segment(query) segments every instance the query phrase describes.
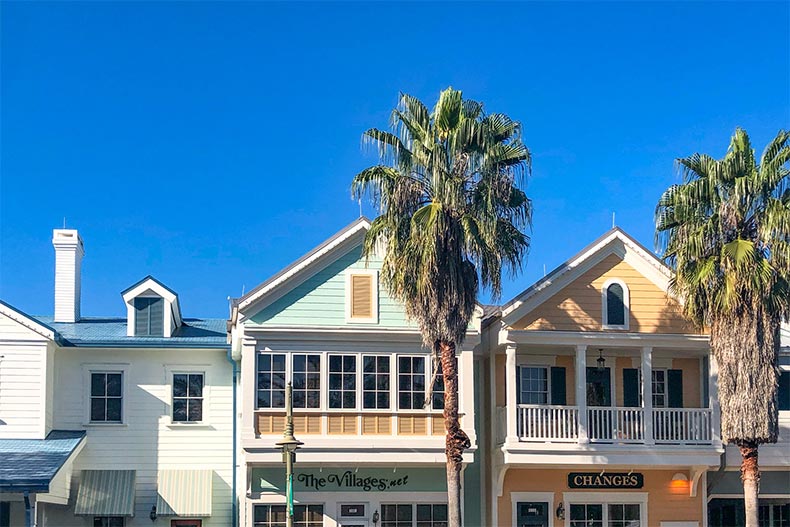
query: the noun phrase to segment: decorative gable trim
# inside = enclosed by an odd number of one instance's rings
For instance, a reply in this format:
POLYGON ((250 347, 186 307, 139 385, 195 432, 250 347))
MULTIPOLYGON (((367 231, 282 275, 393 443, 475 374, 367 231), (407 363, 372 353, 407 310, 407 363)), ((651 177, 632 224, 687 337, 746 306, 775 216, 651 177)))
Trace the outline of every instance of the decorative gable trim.
POLYGON ((361 233, 366 233, 370 226, 370 222, 366 217, 361 217, 315 248, 304 256, 287 267, 237 300, 236 305, 239 311, 244 312, 255 306, 258 311, 275 299, 275 291, 284 288, 291 288, 296 286, 297 277, 341 246, 361 233))
POLYGON ((611 254, 615 254, 641 273, 663 291, 667 292, 672 272, 663 262, 647 249, 619 228, 615 227, 583 249, 572 258, 559 266, 546 276, 528 288, 502 307, 502 321, 507 325, 512 324, 540 305, 595 265, 611 254))
POLYGON ((38 334, 47 339, 54 340, 57 338, 57 332, 48 326, 39 322, 34 318, 8 304, 0 299, 0 314, 4 315, 14 321, 26 328, 38 334))

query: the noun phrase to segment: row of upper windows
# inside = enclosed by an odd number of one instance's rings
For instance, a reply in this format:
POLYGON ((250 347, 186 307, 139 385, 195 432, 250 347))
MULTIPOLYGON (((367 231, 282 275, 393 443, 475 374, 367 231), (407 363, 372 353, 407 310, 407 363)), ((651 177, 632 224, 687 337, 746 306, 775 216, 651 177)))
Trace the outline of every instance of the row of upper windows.
MULTIPOLYGON (((90 371, 90 396, 89 423, 122 423, 124 416, 124 371, 90 371)), ((202 423, 204 418, 204 396, 205 376, 203 372, 172 373, 171 396, 171 419, 173 423, 202 423)))
MULTIPOLYGON (((396 399, 396 408, 400 410, 415 410, 424 408, 427 394, 426 389, 434 375, 434 369, 429 367, 431 357, 411 355, 383 355, 332 353, 325 354, 311 353, 280 354, 276 353, 259 353, 257 359, 257 385, 256 408, 285 408, 285 386, 288 381, 293 382, 293 408, 313 409, 378 410, 393 410, 392 397, 396 399), (322 395, 327 399, 322 402, 322 395)), ((440 364, 437 363, 436 377, 434 381, 430 406, 434 410, 444 409, 444 385, 440 364)))

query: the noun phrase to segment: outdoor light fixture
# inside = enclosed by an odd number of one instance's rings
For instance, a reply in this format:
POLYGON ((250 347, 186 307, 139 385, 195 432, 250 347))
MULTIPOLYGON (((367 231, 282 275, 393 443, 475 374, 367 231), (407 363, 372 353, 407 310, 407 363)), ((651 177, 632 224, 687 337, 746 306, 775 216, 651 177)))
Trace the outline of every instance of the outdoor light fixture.
POLYGON ((283 461, 286 466, 286 497, 287 501, 286 520, 286 527, 293 527, 294 509, 293 503, 294 499, 293 490, 293 466, 296 456, 295 452, 303 443, 297 440, 294 436, 292 397, 292 386, 290 382, 286 385, 286 423, 282 440, 275 444, 281 451, 283 456, 283 461))
POLYGON ((149 514, 149 517, 151 521, 155 521, 157 518, 157 512, 156 505, 153 505, 149 514))
POLYGON ((688 478, 685 474, 681 473, 675 473, 672 478, 672 481, 680 481, 687 482, 688 478))
POLYGON ((565 511, 563 502, 560 502, 555 512, 557 518, 560 519, 564 519, 565 517, 565 511))
POLYGON ((602 355, 602 350, 603 349, 599 348, 599 357, 600 358, 596 359, 597 365, 597 370, 602 373, 605 369, 605 360, 602 355))
POLYGON ((378 510, 375 510, 372 516, 372 521, 375 527, 377 523, 378 523, 380 518, 378 510))

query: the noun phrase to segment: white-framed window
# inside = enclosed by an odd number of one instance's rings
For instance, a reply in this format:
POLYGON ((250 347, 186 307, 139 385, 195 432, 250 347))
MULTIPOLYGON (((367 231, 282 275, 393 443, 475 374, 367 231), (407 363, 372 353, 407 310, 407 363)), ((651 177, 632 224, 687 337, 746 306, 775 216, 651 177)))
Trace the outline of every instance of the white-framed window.
MULTIPOLYGON (((434 410, 444 410, 444 398, 445 392, 444 377, 442 369, 442 363, 440 359, 434 357, 435 367, 437 370, 436 378, 433 385, 431 407, 434 410)), ((457 357, 455 358, 456 368, 457 373, 457 357)), ((429 378, 434 374, 431 370, 429 378)))
POLYGON ((548 404, 550 391, 549 382, 549 368, 545 366, 525 366, 523 365, 518 367, 519 382, 518 383, 518 404, 548 404))
MULTIPOLYGON (((256 504, 253 508, 253 527, 282 527, 286 525, 286 505, 278 505, 256 504)), ((323 527, 323 504, 305 504, 303 505, 294 505, 294 527, 323 527)))
POLYGON ((389 355, 362 355, 363 364, 362 373, 363 377, 362 388, 364 409, 390 409, 390 382, 391 371, 390 364, 391 360, 389 355))
POLYGON ((448 518, 448 511, 447 504, 441 503, 395 503, 387 504, 385 503, 381 505, 381 527, 447 527, 448 518))
POLYGON ((354 269, 346 272, 346 321, 350 323, 378 323, 378 271, 369 269, 354 269))
POLYGON ((615 493, 593 492, 574 492, 563 494, 566 511, 566 527, 647 527, 647 493, 630 493, 626 495, 615 493))
POLYGON ((89 419, 91 423, 123 423, 123 371, 90 371, 90 402, 89 419))
POLYGON ((422 409, 425 401, 425 387, 426 383, 425 356, 408 356, 400 355, 397 357, 398 367, 398 409, 422 409))
POLYGON ((604 329, 629 329, 630 306, 629 290, 625 282, 619 279, 609 279, 602 285, 602 317, 604 329))
POLYGON ((319 354, 300 354, 292 354, 292 375, 291 373, 293 392, 293 407, 298 408, 317 409, 321 407, 321 359, 319 354))
POLYGON ((328 359, 328 407, 331 409, 355 409, 357 406, 357 356, 349 354, 329 354, 328 359))
POLYGON ((124 516, 103 516, 101 517, 94 517, 93 527, 124 527, 124 516))
POLYGON ((286 354, 278 353, 259 353, 257 357, 257 369, 256 373, 257 381, 257 387, 256 408, 285 408, 286 363, 286 354))
POLYGON ((651 382, 652 404, 654 408, 664 408, 668 405, 667 382, 667 369, 653 369, 651 372, 651 382))
POLYGON ((204 421, 204 404, 205 374, 202 372, 174 372, 172 375, 172 423, 200 423, 204 421))

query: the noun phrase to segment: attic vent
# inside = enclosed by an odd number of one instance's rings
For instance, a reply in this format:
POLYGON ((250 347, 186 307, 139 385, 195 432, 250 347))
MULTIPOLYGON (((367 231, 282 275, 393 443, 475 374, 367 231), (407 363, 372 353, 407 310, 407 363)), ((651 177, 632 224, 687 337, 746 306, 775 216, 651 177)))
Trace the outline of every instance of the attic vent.
POLYGON ((138 297, 134 299, 135 317, 135 336, 157 336, 162 337, 164 334, 164 299, 159 297, 138 297))
POLYGON ((347 299, 347 317, 350 322, 365 322, 376 323, 377 319, 378 309, 377 286, 376 282, 377 276, 376 272, 359 272, 355 271, 348 276, 347 287, 348 294, 347 299))

